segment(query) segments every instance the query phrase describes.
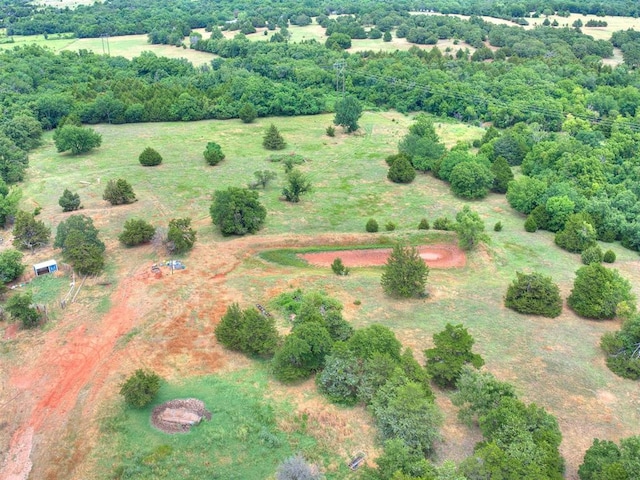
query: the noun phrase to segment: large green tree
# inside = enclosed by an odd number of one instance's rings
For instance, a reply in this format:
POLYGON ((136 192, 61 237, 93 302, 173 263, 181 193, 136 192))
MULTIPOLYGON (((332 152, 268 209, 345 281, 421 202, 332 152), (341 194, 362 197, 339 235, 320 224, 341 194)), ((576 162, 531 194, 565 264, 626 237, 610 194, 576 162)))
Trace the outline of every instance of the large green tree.
POLYGON ((70 151, 74 155, 85 153, 100 146, 102 141, 102 136, 91 129, 72 125, 66 125, 55 130, 53 138, 58 152, 70 151))
POLYGON ((429 273, 429 269, 415 247, 396 244, 393 249, 385 265, 381 279, 381 284, 385 293, 393 297, 404 298, 408 298, 418 296, 424 294, 427 278, 429 273))
POLYGON ((117 237, 125 246, 135 246, 144 243, 150 242, 154 235, 156 230, 151 224, 142 219, 130 219, 125 222, 122 233, 117 237))
POLYGON ((28 157, 26 151, 21 149, 8 137, 0 132, 0 176, 3 181, 7 183, 15 183, 23 180, 25 171, 28 165, 28 157))
POLYGON ((84 215, 76 214, 78 215, 72 215, 58 225, 54 246, 62 249, 63 256, 65 260, 72 264, 75 270, 79 273, 87 275, 92 275, 97 274, 104 268, 104 257, 105 245, 98 237, 98 231, 91 218, 84 215))
POLYGON ((451 172, 450 179, 452 192, 459 197, 467 199, 480 199, 486 197, 494 181, 494 177, 490 169, 484 165, 474 161, 461 163, 455 166, 451 172))
POLYGON ((447 323, 445 330, 433 335, 435 347, 424 351, 427 371, 438 386, 445 388, 452 388, 460 376, 464 365, 469 364, 476 368, 480 368, 485 363, 481 356, 472 352, 474 340, 465 327, 461 324, 454 325, 447 323))
POLYGON ((455 229, 457 233, 459 246, 464 250, 471 250, 478 246, 481 241, 485 241, 487 237, 485 233, 485 226, 483 221, 477 212, 471 210, 469 206, 464 206, 462 210, 456 214, 456 224, 455 229))
POLYGON ((353 96, 349 95, 340 100, 337 101, 335 107, 335 112, 334 125, 342 126, 347 133, 355 132, 359 127, 358 122, 362 114, 362 107, 357 99, 353 96))
POLYGON ((229 187, 225 190, 219 190, 214 193, 214 199, 210 209, 210 213, 213 223, 218 226, 223 235, 243 235, 247 233, 255 233, 260 229, 266 217, 266 210, 259 200, 258 193, 249 189, 234 187, 229 187))
POLYGON ((593 263, 577 270, 573 288, 567 300, 569 307, 582 317, 597 319, 613 319, 621 308, 635 310, 635 297, 632 293, 629 281, 622 277, 616 269, 607 268, 598 263, 593 263))
POLYGON ((11 282, 20 276, 24 271, 25 267, 22 263, 23 254, 15 249, 8 249, 0 252, 0 282, 5 283, 11 282))
POLYGON ((45 225, 41 220, 36 220, 33 214, 25 211, 18 211, 15 220, 13 232, 14 237, 13 244, 16 248, 33 250, 37 248, 42 247, 49 242, 51 235, 51 229, 45 225))

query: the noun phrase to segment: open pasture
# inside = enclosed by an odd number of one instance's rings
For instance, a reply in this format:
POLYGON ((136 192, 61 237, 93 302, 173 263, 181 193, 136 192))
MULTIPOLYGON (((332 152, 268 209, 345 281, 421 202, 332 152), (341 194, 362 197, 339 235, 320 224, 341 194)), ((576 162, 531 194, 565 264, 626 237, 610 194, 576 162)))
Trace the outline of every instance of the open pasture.
MULTIPOLYGON (((620 379, 607 369, 598 345, 602 333, 619 328, 619 322, 597 322, 580 319, 567 309, 556 320, 520 315, 503 308, 503 296, 516 271, 536 270, 553 277, 566 298, 581 259, 556 247, 550 233, 526 234, 522 217, 509 207, 503 195, 491 195, 483 201, 466 202, 452 196, 445 183, 421 173, 410 186, 388 182, 385 156, 395 152, 398 140, 406 133, 412 118, 395 112, 366 113, 360 121, 361 129, 353 135, 324 135, 333 115, 262 119, 247 125, 237 120, 94 126, 103 136, 103 147, 77 157, 56 153, 49 134, 42 146, 31 155, 22 208, 43 207, 39 218, 54 227, 67 216, 56 203, 64 188, 78 192, 85 208, 80 212, 93 218, 107 246, 108 276, 114 286, 92 286, 106 301, 83 298, 52 329, 67 336, 40 343, 39 332, 18 332, 13 354, 0 353, 9 368, 0 380, 8 397, 39 385, 50 399, 62 398, 61 404, 47 403, 45 426, 59 416, 65 441, 45 454, 57 458, 58 478, 107 478, 119 465, 108 460, 119 456, 127 461, 136 461, 166 467, 205 462, 225 469, 238 459, 183 447, 178 440, 153 437, 153 444, 144 450, 137 446, 151 427, 138 415, 129 415, 118 402, 118 384, 131 370, 144 366, 155 370, 170 383, 158 403, 171 396, 215 395, 204 388, 217 382, 233 384, 234 388, 272 392, 259 408, 287 397, 294 420, 284 415, 270 433, 287 443, 300 431, 295 422, 307 420, 303 443, 333 478, 338 478, 353 449, 366 449, 370 458, 376 456, 369 414, 361 409, 336 409, 316 393, 313 381, 288 388, 263 375, 264 366, 225 350, 215 340, 213 329, 230 303, 269 305, 276 295, 293 288, 322 289, 343 302, 345 316, 356 328, 378 323, 391 327, 422 363, 422 351, 432 346, 432 336, 448 322, 466 324, 491 373, 514 384, 523 399, 541 404, 557 417, 563 434, 562 452, 567 461, 567 478, 574 479, 584 452, 594 437, 614 440, 637 433, 640 416, 636 382, 620 379), (455 242, 455 234, 416 230, 421 218, 451 217, 467 203, 482 215, 491 241, 468 256, 466 267, 450 270, 432 270, 427 283, 428 299, 398 301, 382 295, 379 267, 355 268, 348 277, 337 277, 327 268, 283 263, 259 255, 264 250, 388 243, 404 238, 416 244, 455 242), (191 216, 199 235, 194 250, 183 258, 188 269, 156 279, 150 275, 149 265, 167 257, 149 246, 125 250, 116 240, 126 219, 136 217, 164 227, 170 218, 191 216), (223 238, 212 225, 208 211, 214 190, 248 184, 256 170, 276 171, 279 177, 259 195, 269 214, 264 227, 256 236, 223 238), (266 160, 271 153, 261 148, 262 135, 273 122, 289 144, 282 153, 297 153, 308 159, 299 168, 311 178, 314 190, 297 205, 281 201, 282 165, 266 160), (62 377, 18 368, 26 357, 45 360, 57 347, 70 359, 82 352, 101 352, 90 371, 77 371, 61 360, 62 377), (131 205, 111 207, 101 197, 107 180, 121 177, 130 182, 139 200, 131 205), (116 442, 108 432, 63 423, 72 410, 90 426, 102 414, 117 432, 116 442), (217 167, 206 166, 201 154, 208 141, 218 141, 227 157, 217 167), (157 149, 164 159, 159 167, 143 168, 136 158, 147 145, 157 149), (364 223, 373 216, 381 225, 394 220, 396 231, 364 234, 364 223), (323 429, 323 421, 342 418, 333 428, 323 429), (505 226, 501 233, 491 230, 497 220, 505 226), (112 405, 106 415, 98 406, 112 405), (161 445, 173 442, 171 452, 161 445), (197 374, 202 380, 187 380, 197 374)), ((478 432, 458 424, 445 392, 438 392, 438 403, 445 409, 444 441, 437 446, 438 460, 464 458, 471 450, 478 432)), ((482 137, 481 128, 436 119, 438 134, 448 146, 482 137)), ((640 295, 638 255, 617 245, 604 245, 615 250, 619 260, 613 265, 633 283, 635 293, 640 295)), ((234 432, 230 440, 207 428, 197 429, 183 445, 205 432, 215 442, 247 441, 255 431, 252 426, 234 432)), ((40 400, 37 393, 34 399, 25 397, 16 414, 25 416, 40 400)), ((281 331, 289 329, 288 321, 274 312, 281 331)), ((34 475, 43 474, 43 462, 34 462, 34 475)), ((31 419, 43 417, 34 407, 31 419)))
MULTIPOLYGON (((611 16, 603 16, 576 14, 571 14, 567 17, 562 17, 557 15, 541 16, 538 18, 526 18, 530 25, 522 27, 529 30, 541 26, 545 19, 548 17, 550 22, 557 21, 560 27, 571 27, 576 20, 580 19, 584 25, 590 20, 603 21, 607 22, 607 27, 582 27, 581 29, 584 34, 590 35, 595 39, 602 39, 607 40, 611 38, 613 32, 630 29, 640 30, 640 18, 611 16)), ((511 26, 518 26, 509 20, 487 16, 480 17, 487 22, 511 26)), ((430 15, 441 15, 440 13, 412 12, 410 14, 417 15, 423 14, 430 15)), ((471 16, 458 14, 451 14, 449 15, 468 20, 471 16)))
POLYGON ((0 49, 10 49, 17 46, 33 44, 48 48, 56 52, 88 50, 98 54, 109 54, 113 56, 120 56, 130 59, 137 57, 144 51, 150 51, 161 57, 174 58, 185 58, 196 66, 207 64, 216 56, 210 53, 169 45, 152 45, 147 42, 147 35, 130 35, 105 38, 69 38, 69 35, 61 34, 51 34, 45 39, 43 35, 23 36, 13 36, 14 43, 0 43, 0 49))

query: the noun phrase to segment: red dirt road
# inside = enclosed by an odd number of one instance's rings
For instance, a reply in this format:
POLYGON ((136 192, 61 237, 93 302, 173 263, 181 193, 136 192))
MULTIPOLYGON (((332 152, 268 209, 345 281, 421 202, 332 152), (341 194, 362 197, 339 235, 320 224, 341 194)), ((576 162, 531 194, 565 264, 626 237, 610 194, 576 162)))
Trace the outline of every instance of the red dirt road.
POLYGON ((20 480, 28 478, 32 465, 30 457, 34 435, 50 428, 56 429, 76 405, 81 392, 110 361, 116 340, 131 329, 138 313, 127 304, 132 285, 131 278, 124 280, 113 296, 113 307, 96 328, 95 324, 83 322, 61 338, 57 332, 53 332, 46 340, 40 354, 34 359, 32 364, 18 370, 10 377, 10 384, 18 391, 22 401, 27 407, 27 419, 13 434, 10 444, 10 450, 0 476, 1 480, 20 480))
MULTIPOLYGON (((391 248, 384 248, 380 249, 370 249, 348 250, 318 252, 303 254, 299 256, 315 266, 329 267, 336 258, 340 258, 346 267, 354 267, 377 266, 385 264, 392 250, 391 248)), ((452 245, 441 244, 437 245, 427 245, 418 247, 418 252, 425 262, 430 268, 446 268, 463 267, 466 262, 466 257, 463 251, 452 245)))

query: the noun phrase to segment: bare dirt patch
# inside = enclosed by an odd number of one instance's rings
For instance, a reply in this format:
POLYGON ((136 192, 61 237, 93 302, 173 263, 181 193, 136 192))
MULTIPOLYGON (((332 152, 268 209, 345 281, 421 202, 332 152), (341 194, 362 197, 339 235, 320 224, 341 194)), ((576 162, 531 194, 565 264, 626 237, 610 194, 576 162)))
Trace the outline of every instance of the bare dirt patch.
MULTIPOLYGON (((356 267, 379 266, 385 264, 392 250, 391 248, 382 248, 378 249, 366 249, 331 251, 300 254, 299 256, 315 266, 329 267, 336 258, 340 258, 345 266, 350 267, 356 267)), ((464 252, 456 246, 452 245, 440 244, 442 245, 428 245, 416 247, 420 256, 430 268, 450 268, 463 267, 466 263, 466 256, 464 252)))

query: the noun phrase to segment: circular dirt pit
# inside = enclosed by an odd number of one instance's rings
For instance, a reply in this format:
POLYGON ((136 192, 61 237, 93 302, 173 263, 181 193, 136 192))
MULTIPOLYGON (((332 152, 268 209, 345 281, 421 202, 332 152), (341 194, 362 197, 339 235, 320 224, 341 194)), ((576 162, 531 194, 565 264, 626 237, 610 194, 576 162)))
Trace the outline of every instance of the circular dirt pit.
MULTIPOLYGON (((377 249, 365 249, 330 251, 301 254, 299 256, 314 266, 330 267, 332 263, 336 258, 340 258, 346 267, 355 267, 378 266, 385 264, 392 250, 391 248, 381 248, 377 249)), ((425 245, 416 247, 421 257, 430 268, 448 268, 463 267, 466 262, 466 257, 464 252, 456 246, 452 245, 440 244, 442 245, 425 245)))
POLYGON ((210 420, 212 415, 206 408, 203 402, 197 399, 190 398, 188 399, 177 399, 169 401, 155 407, 152 412, 151 417, 151 422, 154 427, 166 433, 172 434, 189 432, 191 426, 199 424, 203 419, 210 420))

